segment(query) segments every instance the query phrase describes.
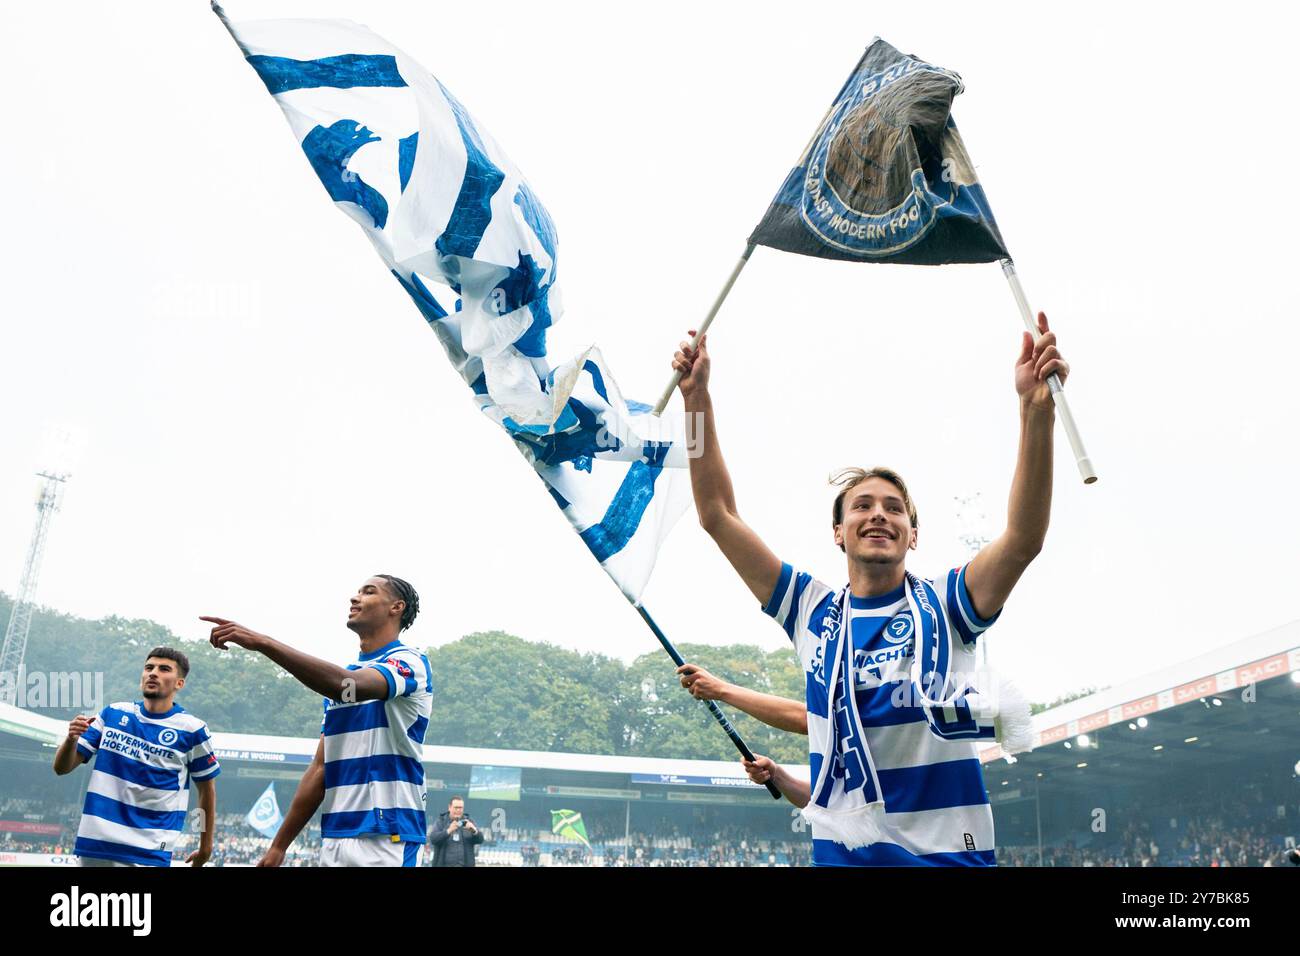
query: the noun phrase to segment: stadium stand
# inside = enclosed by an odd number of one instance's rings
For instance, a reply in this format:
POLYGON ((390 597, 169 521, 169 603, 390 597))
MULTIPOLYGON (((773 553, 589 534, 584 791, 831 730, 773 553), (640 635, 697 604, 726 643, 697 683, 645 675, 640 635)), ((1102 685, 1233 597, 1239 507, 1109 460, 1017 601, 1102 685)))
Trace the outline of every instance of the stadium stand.
MULTIPOLYGON (((1036 750, 1010 761, 993 746, 983 751, 985 782, 994 810, 1002 866, 1277 866, 1300 833, 1300 621, 1044 712, 1035 717, 1036 750)), ((453 793, 465 796, 468 813, 490 837, 478 853, 479 864, 491 866, 798 866, 809 863, 809 840, 796 813, 745 779, 737 763, 424 746, 430 814, 439 812, 453 793), (550 832, 553 810, 581 812, 588 844, 550 832)), ((18 854, 41 854, 63 863, 77 826, 87 774, 58 778, 48 770, 54 747, 67 722, 0 703, 0 864, 19 862, 18 854)), ((284 809, 316 746, 314 739, 214 734, 223 770, 218 789, 222 810, 213 863, 250 866, 269 842, 244 823, 244 814, 271 781, 284 809)), ((310 831, 298 840, 289 863, 314 864, 319 835, 310 831)), ((188 835, 174 855, 183 860, 193 838, 188 835)))

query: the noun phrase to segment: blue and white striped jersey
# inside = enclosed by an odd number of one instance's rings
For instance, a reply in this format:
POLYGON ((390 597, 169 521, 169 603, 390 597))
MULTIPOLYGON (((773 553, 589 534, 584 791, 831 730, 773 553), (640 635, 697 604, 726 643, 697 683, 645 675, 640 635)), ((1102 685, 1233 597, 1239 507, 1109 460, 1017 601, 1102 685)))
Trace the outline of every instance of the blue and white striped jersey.
POLYGON ((177 705, 163 714, 153 714, 143 708, 143 702, 118 702, 103 709, 77 741, 77 751, 85 760, 94 759, 73 854, 142 865, 170 866, 172 848, 184 826, 190 780, 213 779, 220 771, 206 723, 177 705))
MULTIPOLYGON (((914 650, 914 625, 902 585, 896 592, 873 598, 850 597, 856 701, 885 804, 884 824, 890 839, 850 851, 841 844, 813 836, 813 865, 995 865, 993 817, 974 740, 947 741, 932 733, 910 690, 910 671, 914 650)), ((782 624, 803 665, 810 732, 825 719, 827 705, 822 620, 839 593, 785 563, 765 612, 782 624)), ((999 616, 983 621, 975 613, 965 586, 964 566, 930 582, 945 601, 948 616, 963 645, 970 646, 999 616)), ((810 753, 812 777, 816 780, 823 755, 810 753)))
POLYGON ((323 838, 349 838, 371 834, 399 836, 403 842, 426 843, 425 788, 422 747, 432 705, 431 670, 426 656, 396 640, 348 665, 348 669, 376 668, 388 681, 387 699, 348 703, 325 700, 323 721, 325 793, 321 809, 321 833, 323 838))

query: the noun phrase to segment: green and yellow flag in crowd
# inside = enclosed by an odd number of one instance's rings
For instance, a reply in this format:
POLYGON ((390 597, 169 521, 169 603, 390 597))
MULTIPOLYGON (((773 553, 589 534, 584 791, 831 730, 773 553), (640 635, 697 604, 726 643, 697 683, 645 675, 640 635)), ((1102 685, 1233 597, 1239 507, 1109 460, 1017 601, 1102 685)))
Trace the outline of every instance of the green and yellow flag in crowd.
POLYGON ((569 810, 551 810, 552 818, 552 832, 558 836, 572 838, 581 842, 590 849, 581 813, 569 810))

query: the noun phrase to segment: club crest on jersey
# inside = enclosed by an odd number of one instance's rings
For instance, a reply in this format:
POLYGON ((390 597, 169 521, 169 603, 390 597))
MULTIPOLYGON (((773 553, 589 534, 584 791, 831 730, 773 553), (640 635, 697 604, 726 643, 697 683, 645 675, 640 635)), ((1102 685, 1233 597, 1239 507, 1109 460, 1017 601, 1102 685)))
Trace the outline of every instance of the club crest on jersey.
POLYGON ((127 726, 129 722, 129 716, 124 714, 123 714, 119 721, 119 726, 127 726))
POLYGON ((171 746, 178 740, 178 734, 176 730, 170 728, 166 728, 159 733, 159 743, 164 746, 171 746))
POLYGON ((413 669, 398 657, 391 657, 386 659, 385 663, 393 667, 397 671, 399 675, 405 678, 409 678, 413 677, 413 669))
POLYGON ((884 637, 890 644, 901 644, 911 637, 913 629, 912 620, 910 614, 902 613, 890 620, 882 632, 884 637))

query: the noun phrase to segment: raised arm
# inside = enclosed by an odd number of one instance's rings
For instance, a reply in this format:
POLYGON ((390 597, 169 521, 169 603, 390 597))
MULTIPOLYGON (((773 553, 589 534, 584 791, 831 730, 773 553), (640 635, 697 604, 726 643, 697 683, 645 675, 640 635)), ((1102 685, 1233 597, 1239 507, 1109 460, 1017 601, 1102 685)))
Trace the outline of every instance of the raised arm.
POLYGON ((766 605, 780 577, 781 561, 738 515, 732 483, 718 443, 713 406, 708 387, 710 363, 705 335, 695 351, 684 341, 674 357, 673 368, 682 373, 679 385, 685 404, 688 435, 693 439, 689 461, 693 494, 700 524, 712 538, 759 602, 766 605))
POLYGON ((311 763, 301 779, 293 798, 291 805, 266 853, 257 865, 261 867, 280 867, 287 850, 320 806, 325 792, 323 735, 319 741, 317 750, 311 763))
POLYGON ((330 700, 348 703, 389 698, 388 682, 380 671, 369 667, 349 671, 345 668, 299 651, 272 638, 225 619, 211 616, 201 616, 200 620, 215 624, 210 634, 210 644, 225 651, 231 643, 262 654, 289 673, 305 686, 330 700))
POLYGON ((1055 334, 1049 330, 1046 315, 1040 312, 1037 320, 1041 336, 1035 344, 1027 331, 1023 334, 1021 351, 1015 366, 1015 386, 1020 399, 1020 434, 1018 454, 1009 500, 1006 531, 979 552, 965 571, 967 588, 976 614, 989 618, 1001 608, 1024 571, 1042 549, 1049 524, 1052 494, 1054 405, 1046 378, 1055 372, 1063 384, 1069 373, 1069 365, 1060 357, 1055 334))
POLYGON ((805 703, 741 687, 718 678, 702 667, 687 663, 676 669, 682 684, 697 700, 720 700, 780 730, 807 735, 807 712, 805 703))
POLYGON ((56 750, 53 762, 54 772, 58 775, 66 775, 86 761, 86 757, 78 752, 77 741, 90 727, 94 717, 78 715, 69 723, 69 731, 56 750))

